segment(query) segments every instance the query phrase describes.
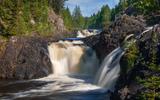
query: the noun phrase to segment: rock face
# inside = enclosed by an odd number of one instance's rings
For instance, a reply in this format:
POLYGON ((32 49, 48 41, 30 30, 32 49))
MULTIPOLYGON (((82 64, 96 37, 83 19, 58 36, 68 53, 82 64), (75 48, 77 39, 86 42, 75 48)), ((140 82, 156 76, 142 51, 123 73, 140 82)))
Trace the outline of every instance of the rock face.
POLYGON ((66 32, 66 28, 65 28, 63 20, 59 15, 55 14, 56 13, 52 10, 49 10, 49 13, 48 18, 50 22, 53 26, 53 28, 55 31, 56 34, 57 32, 60 33, 66 32))
MULTIPOLYGON (((156 25, 153 30, 150 31, 146 33, 134 44, 138 53, 137 55, 136 53, 137 58, 132 57, 132 56, 136 56, 132 53, 136 51, 131 51, 129 55, 125 55, 127 56, 135 59, 136 60, 131 59, 127 59, 124 54, 124 56, 121 61, 121 74, 119 80, 117 81, 116 88, 115 92, 111 95, 111 100, 135 100, 144 99, 148 98, 153 99, 153 98, 159 100, 160 98, 159 84, 160 80, 159 75, 160 77, 160 25, 156 25), (131 66, 124 67, 128 62, 132 62, 132 66, 130 63, 131 66), (156 91, 156 94, 153 94, 153 91, 156 91)), ((104 31, 100 34, 95 36, 87 37, 87 38, 83 40, 87 45, 95 49, 99 58, 102 61, 106 55, 110 53, 113 50, 122 44, 124 39, 127 35, 132 34, 138 35, 144 31, 146 26, 145 22, 140 18, 134 17, 130 17, 126 15, 120 16, 122 17, 117 18, 115 22, 109 27, 109 29, 104 31)), ((133 46, 134 50, 136 49, 133 46)))
POLYGON ((137 35, 141 33, 145 29, 145 25, 143 20, 139 17, 132 17, 125 15, 124 15, 120 17, 115 20, 115 22, 114 22, 110 25, 109 29, 106 30, 99 34, 95 36, 87 37, 86 39, 82 40, 88 45, 96 50, 98 57, 99 55, 100 60, 103 60, 106 55, 108 54, 122 43, 125 37, 130 34, 134 34, 137 35))
MULTIPOLYGON (((160 77, 160 55, 159 57, 160 51, 160 25, 156 25, 153 30, 150 31, 143 35, 143 36, 137 43, 138 48, 139 52, 138 57, 136 60, 136 61, 133 66, 133 68, 128 69, 129 71, 124 73, 121 76, 116 86, 116 90, 111 97, 114 100, 139 100, 140 98, 143 99, 143 97, 152 99, 153 98, 158 100, 159 99, 160 99, 159 95, 160 93, 159 89, 158 85, 159 87, 160 77), (153 91, 156 91, 156 94, 153 94, 153 91), (141 82, 142 80, 142 84, 141 82)), ((122 68, 123 70, 123 67, 122 68)))
POLYGON ((51 65, 50 60, 48 54, 47 45, 47 41, 44 40, 39 38, 25 37, 11 37, 8 42, 2 43, 5 45, 3 49, 1 50, 0 59, 0 78, 3 79, 29 79, 43 77, 48 75, 52 71, 51 69, 51 65))

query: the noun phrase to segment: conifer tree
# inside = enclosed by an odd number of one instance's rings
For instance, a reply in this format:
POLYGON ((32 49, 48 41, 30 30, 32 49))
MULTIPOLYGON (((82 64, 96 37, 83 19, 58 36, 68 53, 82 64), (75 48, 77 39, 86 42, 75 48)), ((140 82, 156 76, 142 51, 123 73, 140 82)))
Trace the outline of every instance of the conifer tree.
POLYGON ((79 6, 76 6, 73 12, 73 16, 72 14, 73 20, 73 24, 75 27, 75 28, 79 29, 84 28, 84 22, 85 24, 84 19, 84 17, 82 15, 81 10, 79 6))

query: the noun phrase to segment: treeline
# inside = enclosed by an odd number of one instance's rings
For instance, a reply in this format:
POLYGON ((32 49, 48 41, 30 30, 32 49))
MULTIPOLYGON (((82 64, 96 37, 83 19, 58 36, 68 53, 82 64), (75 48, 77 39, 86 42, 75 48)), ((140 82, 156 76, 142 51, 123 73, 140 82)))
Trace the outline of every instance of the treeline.
POLYGON ((68 7, 63 9, 62 15, 64 20, 65 26, 70 30, 75 30, 87 28, 93 28, 100 29, 105 27, 109 25, 110 21, 110 15, 111 11, 108 5, 106 5, 102 7, 98 13, 94 14, 89 17, 84 17, 81 12, 81 10, 79 6, 76 6, 72 14, 71 13, 68 7))
POLYGON ((110 16, 111 10, 108 5, 104 5, 106 6, 103 6, 99 12, 95 14, 94 14, 90 17, 86 19, 86 27, 89 28, 101 29, 107 27, 108 27, 108 26, 110 23, 110 16))
POLYGON ((159 22, 160 18, 160 0, 120 0, 119 4, 113 9, 112 8, 111 17, 112 22, 116 17, 116 16, 126 13, 124 14, 136 16, 139 15, 143 15, 147 21, 149 25, 150 24, 157 24, 155 23, 159 22))
POLYGON ((65 0, 0 0, 0 34, 4 36, 16 35, 20 35, 25 34, 23 35, 28 35, 34 32, 34 33, 38 33, 43 35, 47 35, 53 32, 54 31, 48 20, 48 13, 49 9, 53 9, 57 14, 60 13, 63 8, 65 0))
POLYGON ((96 28, 100 29, 107 28, 111 22, 115 20, 116 18, 117 17, 123 14, 126 14, 132 16, 132 15, 134 16, 141 15, 146 19, 148 24, 151 25, 158 23, 160 19, 160 1, 158 0, 120 0, 120 2, 114 7, 116 8, 110 9, 107 4, 101 8, 99 12, 94 14, 89 17, 84 17, 82 16, 80 8, 77 5, 75 8, 73 13, 72 15, 68 8, 64 8, 63 14, 64 21, 68 29, 74 29, 91 28, 96 28))
POLYGON ((80 7, 78 6, 76 6, 72 14, 71 13, 68 7, 63 9, 62 14, 62 18, 63 16, 64 23, 67 28, 67 29, 72 30, 77 30, 85 28, 85 19, 82 14, 81 11, 80 7))
POLYGON ((24 35, 29 35, 33 33, 38 33, 43 35, 47 35, 54 32, 54 26, 49 22, 48 18, 48 14, 50 9, 53 9, 55 13, 62 16, 65 25, 68 30, 77 30, 87 28, 98 28, 96 29, 103 28, 107 28, 111 21, 114 21, 116 17, 120 15, 125 13, 129 15, 144 15, 146 19, 147 19, 149 24, 154 24, 160 21, 160 1, 158 0, 120 0, 119 4, 115 7, 116 8, 110 9, 107 4, 101 8, 100 11, 94 14, 89 17, 84 17, 79 6, 76 6, 72 14, 69 9, 64 7, 64 2, 68 0, 0 0, 0 34, 4 36, 17 35, 26 34, 24 35))

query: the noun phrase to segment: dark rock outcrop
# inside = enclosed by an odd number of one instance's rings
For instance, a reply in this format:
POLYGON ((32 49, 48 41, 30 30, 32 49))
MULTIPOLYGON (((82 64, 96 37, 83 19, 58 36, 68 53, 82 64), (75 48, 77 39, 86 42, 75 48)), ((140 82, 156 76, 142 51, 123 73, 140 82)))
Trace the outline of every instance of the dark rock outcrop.
POLYGON ((63 33, 67 31, 67 29, 65 28, 63 19, 52 10, 50 8, 48 18, 50 23, 51 23, 55 32, 53 33, 63 33))
MULTIPOLYGON (((137 48, 138 52, 135 62, 131 62, 133 63, 132 67, 130 66, 129 66, 125 68, 123 67, 124 65, 122 64, 127 64, 128 63, 123 61, 129 60, 126 58, 128 57, 122 57, 121 64, 121 70, 124 70, 124 72, 121 72, 120 78, 117 82, 116 88, 115 92, 111 95, 111 100, 137 100, 139 96, 143 96, 143 93, 152 93, 153 90, 144 86, 144 84, 142 84, 138 81, 143 80, 147 84, 155 86, 154 85, 154 84, 147 83, 148 81, 146 80, 152 80, 153 76, 157 81, 153 80, 153 81, 157 82, 159 80, 156 78, 160 76, 160 71, 156 70, 153 69, 156 68, 157 70, 160 64, 160 56, 159 58, 160 52, 160 25, 156 25, 153 30, 150 31, 144 34, 143 35, 135 44, 137 48), (137 81, 137 77, 141 79, 137 81)), ((134 34, 136 36, 143 32, 146 28, 146 25, 144 21, 139 17, 130 17, 126 15, 120 16, 122 17, 117 18, 115 22, 106 30, 102 32, 102 33, 95 36, 87 37, 87 38, 83 40, 87 45, 93 48, 96 52, 101 61, 102 61, 107 54, 108 54, 113 50, 122 44, 126 36, 130 34, 134 34)), ((160 94, 159 92, 158 86, 155 90, 155 91, 160 94)), ((127 56, 129 55, 125 55, 123 56, 127 56)))
MULTIPOLYGON (((151 97, 152 97, 151 93, 153 92, 152 88, 156 89, 155 90, 159 87, 154 87, 156 83, 158 80, 159 82, 158 78, 156 82, 156 80, 152 79, 152 77, 159 77, 160 75, 160 71, 158 67, 160 67, 160 61, 159 63, 160 55, 159 57, 160 51, 159 45, 160 41, 160 25, 156 25, 152 30, 144 34, 141 39, 140 38, 138 42, 137 40, 137 44, 139 51, 138 58, 132 68, 128 69, 130 71, 123 73, 120 77, 117 83, 116 87, 116 91, 112 94, 111 99, 114 100, 139 100, 139 96, 145 95, 145 93, 149 93, 151 97), (146 86, 138 81, 143 80, 145 81, 143 81, 146 85, 150 85, 150 87, 149 88, 145 87, 146 86), (146 81, 148 80, 152 80, 153 82, 154 83, 146 81)), ((157 94, 160 93, 159 89, 158 91, 157 89, 157 94)), ((123 66, 122 64, 121 66, 123 66)), ((156 98, 156 95, 155 96, 156 98)))
POLYGON ((83 40, 86 44, 94 49, 95 49, 97 54, 101 61, 102 60, 103 60, 106 55, 108 54, 122 43, 124 39, 127 35, 132 34, 138 35, 139 34, 145 30, 145 25, 144 20, 141 19, 143 18, 137 17, 133 17, 132 15, 132 17, 125 15, 122 16, 118 18, 110 25, 109 29, 105 30, 101 33, 95 36, 88 37, 83 40))
POLYGON ((0 60, 0 79, 29 79, 42 77, 46 76, 50 73, 52 72, 51 67, 51 65, 47 48, 47 44, 48 42, 44 39, 33 37, 11 37, 9 40, 3 43, 1 39, 1 43, 6 46, 3 46, 3 49, 1 49, 0 60))

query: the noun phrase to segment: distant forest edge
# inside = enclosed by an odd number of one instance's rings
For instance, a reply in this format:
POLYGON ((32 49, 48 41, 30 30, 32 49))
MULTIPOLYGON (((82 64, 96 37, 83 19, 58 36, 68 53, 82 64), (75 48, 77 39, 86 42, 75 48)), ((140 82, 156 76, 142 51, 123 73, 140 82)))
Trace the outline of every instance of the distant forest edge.
POLYGON ((33 33, 37 33, 40 35, 47 36, 52 34, 56 32, 56 30, 61 28, 65 28, 70 31, 83 29, 88 28, 104 29, 108 27, 112 21, 114 21, 116 17, 120 16, 120 15, 125 13, 126 14, 135 16, 139 15, 143 15, 149 25, 156 24, 160 19, 160 1, 158 0, 120 0, 119 4, 114 8, 112 9, 111 10, 107 4, 102 7, 99 11, 99 12, 94 14, 89 17, 84 17, 79 6, 76 6, 72 14, 71 13, 68 7, 64 7, 64 3, 68 0, 1 0, 0 3, 0 33, 1 35, 6 37, 14 35, 33 35, 33 33), (62 18, 63 20, 62 21, 58 18, 62 18), (64 23, 64 27, 63 26, 64 23))

